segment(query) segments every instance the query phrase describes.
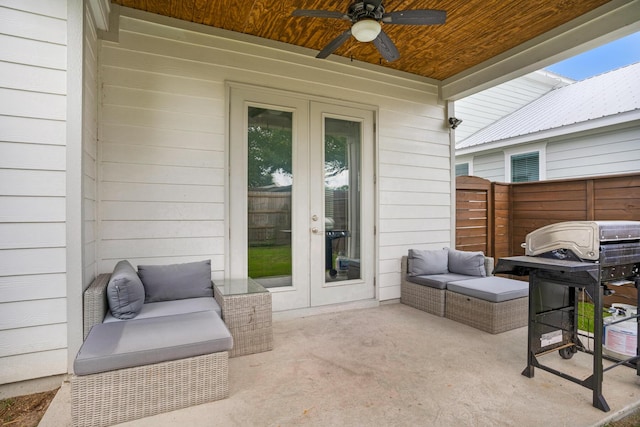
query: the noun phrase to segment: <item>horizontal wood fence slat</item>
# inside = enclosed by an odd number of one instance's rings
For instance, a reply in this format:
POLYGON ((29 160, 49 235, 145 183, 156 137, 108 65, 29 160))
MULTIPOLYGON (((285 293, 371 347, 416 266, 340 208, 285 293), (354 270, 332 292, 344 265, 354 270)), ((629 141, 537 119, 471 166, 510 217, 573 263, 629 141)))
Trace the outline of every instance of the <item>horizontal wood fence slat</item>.
POLYGON ((557 222, 587 220, 640 220, 640 173, 620 175, 522 183, 498 183, 475 177, 457 177, 456 182, 456 248, 468 250, 473 247, 496 259, 524 254, 524 250, 521 246, 527 234, 541 227, 557 222), (478 241, 485 236, 485 241, 478 241))

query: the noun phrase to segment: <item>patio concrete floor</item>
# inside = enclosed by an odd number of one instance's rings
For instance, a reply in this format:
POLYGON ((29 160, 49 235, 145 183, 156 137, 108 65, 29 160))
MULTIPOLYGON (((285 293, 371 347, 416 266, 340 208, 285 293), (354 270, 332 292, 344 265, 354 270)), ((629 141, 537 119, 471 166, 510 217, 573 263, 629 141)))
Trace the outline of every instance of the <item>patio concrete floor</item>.
MULTIPOLYGON (((502 426, 596 426, 621 417, 640 405, 640 382, 633 369, 621 366, 604 373, 603 394, 612 410, 606 413, 592 407, 592 391, 537 368, 533 379, 520 375, 526 363, 526 327, 494 335, 399 304, 388 304, 377 307, 289 319, 285 317, 274 320, 274 351, 229 359, 230 398, 223 400, 126 423, 120 426, 502 426)), ((554 352, 543 357, 543 363, 554 366, 567 373, 585 378, 591 373, 592 356, 580 352, 569 360, 563 360, 554 352)), ((70 425, 69 386, 65 383, 42 420, 41 427, 70 425)))

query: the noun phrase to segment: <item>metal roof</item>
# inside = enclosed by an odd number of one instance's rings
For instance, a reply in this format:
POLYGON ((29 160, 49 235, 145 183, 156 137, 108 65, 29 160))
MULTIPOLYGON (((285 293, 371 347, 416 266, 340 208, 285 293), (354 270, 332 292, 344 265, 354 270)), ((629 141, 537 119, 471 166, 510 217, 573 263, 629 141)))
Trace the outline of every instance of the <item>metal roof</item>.
POLYGON ((491 124, 470 136, 456 145, 457 150, 474 147, 481 145, 539 132, 594 120, 640 109, 640 62, 625 67, 589 78, 551 91, 509 115, 491 124))

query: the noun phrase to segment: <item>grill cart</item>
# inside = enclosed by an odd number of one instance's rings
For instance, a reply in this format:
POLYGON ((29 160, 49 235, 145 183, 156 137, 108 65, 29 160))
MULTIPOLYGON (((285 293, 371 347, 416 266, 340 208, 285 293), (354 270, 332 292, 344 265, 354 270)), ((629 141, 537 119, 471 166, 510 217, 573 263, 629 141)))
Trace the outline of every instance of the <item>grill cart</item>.
MULTIPOLYGON (((636 368, 636 374, 640 376, 640 364, 636 363, 640 353, 636 336, 634 356, 618 361, 603 369, 603 353, 603 295, 612 293, 616 285, 631 283, 637 288, 640 283, 640 221, 573 221, 553 224, 536 230, 528 234, 524 245, 526 255, 499 259, 495 272, 529 277, 529 311, 527 365, 522 374, 532 379, 536 367, 581 385, 593 391, 593 406, 606 412, 610 409, 602 394, 603 372, 620 365, 636 368), (564 359, 570 359, 578 350, 593 354, 593 365, 592 374, 583 380, 542 364, 539 357, 557 350, 564 359), (578 302, 585 293, 593 303, 593 335, 578 330, 578 302), (585 346, 582 341, 592 340, 594 346, 585 346)), ((632 319, 638 325, 640 318, 635 314, 607 323, 608 327, 632 319)), ((635 303, 640 307, 640 296, 635 303)))

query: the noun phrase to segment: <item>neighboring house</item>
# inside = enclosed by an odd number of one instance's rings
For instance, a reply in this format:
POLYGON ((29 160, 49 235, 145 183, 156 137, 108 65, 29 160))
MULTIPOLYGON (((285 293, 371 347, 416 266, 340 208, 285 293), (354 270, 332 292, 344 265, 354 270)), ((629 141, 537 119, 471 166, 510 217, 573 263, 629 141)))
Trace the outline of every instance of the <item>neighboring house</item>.
POLYGON ((575 81, 546 70, 539 70, 477 93, 468 97, 455 101, 455 113, 456 117, 463 120, 462 124, 457 127, 455 133, 455 140, 457 144, 489 125, 514 112, 554 89, 573 83, 575 81))
POLYGON ((610 2, 520 46, 506 50, 497 58, 441 81, 344 58, 319 61, 314 52, 282 43, 117 6, 106 0, 0 0, 0 278, 0 386, 69 373, 82 340, 83 292, 98 274, 110 272, 119 260, 128 259, 133 265, 175 263, 212 259, 212 279, 247 277, 248 129, 287 131, 290 135, 289 165, 276 170, 291 190, 290 228, 278 231, 290 234, 295 265, 289 285, 272 292, 274 310, 314 309, 335 304, 363 307, 400 298, 400 259, 411 248, 440 248, 455 243, 453 151, 447 105, 456 98, 539 67, 564 52, 619 30, 630 31, 640 25, 638 1, 610 2), (358 248, 358 278, 337 283, 326 282, 325 223, 325 158, 323 133, 330 129, 353 173, 343 177, 336 166, 336 191, 353 190, 344 203, 352 203, 344 224, 358 224, 358 248))
MULTIPOLYGON (((554 89, 456 143, 456 170, 458 175, 473 175, 499 182, 516 182, 616 174, 640 171, 640 62, 622 68, 554 89)), ((485 117, 486 113, 479 105, 477 99, 483 99, 486 105, 492 105, 491 96, 486 91, 463 100, 467 111, 464 117, 456 105, 456 115, 463 120, 470 119, 473 123, 476 116, 485 117)))

